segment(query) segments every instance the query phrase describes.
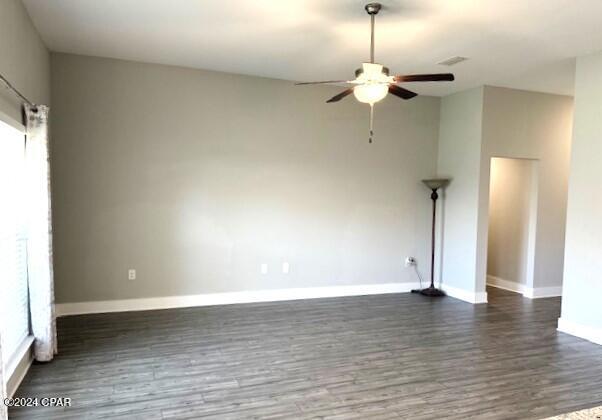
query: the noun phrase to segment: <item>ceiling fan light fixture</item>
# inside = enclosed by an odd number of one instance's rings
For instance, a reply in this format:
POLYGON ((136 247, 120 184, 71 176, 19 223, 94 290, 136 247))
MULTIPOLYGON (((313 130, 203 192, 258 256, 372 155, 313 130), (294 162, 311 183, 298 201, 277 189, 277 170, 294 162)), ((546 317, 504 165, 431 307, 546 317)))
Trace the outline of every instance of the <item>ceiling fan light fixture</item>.
POLYGON ((356 99, 360 102, 365 103, 372 105, 381 100, 385 98, 388 92, 388 85, 384 83, 368 83, 355 86, 353 90, 354 95, 356 99))
POLYGON ((376 63, 363 63, 361 71, 360 70, 354 82, 358 84, 354 88, 354 95, 357 100, 362 103, 366 103, 371 105, 383 99, 388 94, 388 86, 392 79, 388 74, 388 69, 384 68, 383 65, 376 63))

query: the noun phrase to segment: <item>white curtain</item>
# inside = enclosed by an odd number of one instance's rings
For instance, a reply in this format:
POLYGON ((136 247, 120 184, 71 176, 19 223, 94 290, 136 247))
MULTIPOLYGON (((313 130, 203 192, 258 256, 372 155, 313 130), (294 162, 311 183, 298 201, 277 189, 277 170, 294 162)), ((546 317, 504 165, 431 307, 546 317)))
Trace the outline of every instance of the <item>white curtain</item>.
POLYGON ((56 326, 54 303, 54 290, 52 256, 52 234, 50 188, 49 144, 48 135, 48 107, 41 105, 33 106, 25 105, 26 133, 26 146, 25 150, 27 185, 26 197, 28 234, 27 249, 27 259, 31 317, 31 326, 34 337, 34 356, 36 360, 45 362, 52 360, 57 351, 56 326))

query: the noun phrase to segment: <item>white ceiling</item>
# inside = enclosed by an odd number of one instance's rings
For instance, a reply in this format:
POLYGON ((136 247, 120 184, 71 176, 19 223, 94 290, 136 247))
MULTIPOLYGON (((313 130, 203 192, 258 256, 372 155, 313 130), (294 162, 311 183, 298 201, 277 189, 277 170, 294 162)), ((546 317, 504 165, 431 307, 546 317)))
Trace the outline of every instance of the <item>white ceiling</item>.
MULTIPOLYGON (((369 45, 369 19, 362 7, 365 2, 353 0, 104 0, 22 0, 49 49, 55 51, 175 65, 298 81, 352 78, 354 70, 367 60, 369 45)), ((376 61, 386 65, 396 74, 454 71, 457 82, 413 84, 411 88, 422 94, 443 95, 484 84, 572 95, 574 74, 574 57, 602 50, 602 0, 382 0, 385 9, 377 16, 376 37, 376 61), (450 68, 434 64, 457 54, 471 59, 450 68)))

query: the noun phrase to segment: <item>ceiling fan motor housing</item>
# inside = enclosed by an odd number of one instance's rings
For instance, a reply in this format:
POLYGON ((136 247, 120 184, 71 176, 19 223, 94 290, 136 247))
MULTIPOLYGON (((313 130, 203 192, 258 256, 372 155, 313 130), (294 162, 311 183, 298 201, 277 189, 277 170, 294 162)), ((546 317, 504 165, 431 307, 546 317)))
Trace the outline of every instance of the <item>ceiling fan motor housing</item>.
MULTIPOLYGON (((355 74, 356 78, 363 74, 364 72, 363 68, 359 68, 355 70, 355 74)), ((383 66, 382 69, 382 73, 386 75, 387 76, 389 76, 390 72, 388 67, 383 66)))

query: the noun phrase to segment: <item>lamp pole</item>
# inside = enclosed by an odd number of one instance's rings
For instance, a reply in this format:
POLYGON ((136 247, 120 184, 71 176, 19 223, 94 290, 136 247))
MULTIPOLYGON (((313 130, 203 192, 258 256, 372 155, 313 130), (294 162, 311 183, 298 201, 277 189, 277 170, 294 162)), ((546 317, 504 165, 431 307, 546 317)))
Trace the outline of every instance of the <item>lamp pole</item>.
POLYGON ((431 281, 430 288, 433 289, 435 288, 434 283, 434 273, 435 251, 435 242, 436 220, 436 203, 438 198, 438 194, 436 189, 432 189, 431 198, 433 202, 432 209, 432 224, 431 247, 431 281))
POLYGON ((431 190, 432 208, 432 219, 431 242, 431 278, 430 287, 423 289, 418 289, 412 290, 412 293, 419 293, 423 295, 432 297, 445 296, 445 292, 435 287, 434 278, 435 248, 436 226, 436 204, 439 197, 438 190, 449 183, 449 179, 428 179, 421 181, 431 190))

